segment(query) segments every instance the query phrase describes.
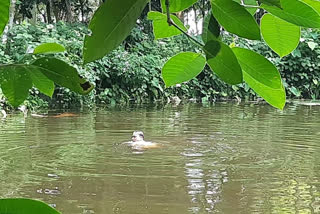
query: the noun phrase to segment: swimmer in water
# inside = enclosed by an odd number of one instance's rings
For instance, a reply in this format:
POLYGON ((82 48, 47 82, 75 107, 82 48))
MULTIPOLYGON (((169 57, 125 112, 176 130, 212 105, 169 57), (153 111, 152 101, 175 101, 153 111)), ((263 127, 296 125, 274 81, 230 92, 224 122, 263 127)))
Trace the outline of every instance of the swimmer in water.
POLYGON ((130 142, 131 146, 135 149, 141 149, 158 148, 159 146, 159 145, 155 143, 144 141, 144 133, 141 131, 134 131, 132 135, 132 141, 130 142))

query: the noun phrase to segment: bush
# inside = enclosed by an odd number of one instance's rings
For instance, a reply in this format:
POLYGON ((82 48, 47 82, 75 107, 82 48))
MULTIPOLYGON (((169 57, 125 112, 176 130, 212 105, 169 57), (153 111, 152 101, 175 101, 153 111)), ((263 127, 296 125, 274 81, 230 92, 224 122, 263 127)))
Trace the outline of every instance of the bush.
MULTIPOLYGON (((158 41, 154 41, 150 30, 151 22, 145 21, 139 24, 121 46, 104 58, 88 65, 82 66, 82 48, 84 35, 89 32, 86 26, 78 24, 67 24, 60 22, 54 26, 46 25, 33 26, 27 23, 15 26, 11 31, 7 45, 0 44, 0 64, 19 62, 29 62, 33 60, 33 56, 25 54, 41 43, 55 42, 65 46, 68 51, 57 55, 78 69, 79 73, 97 86, 90 95, 86 96, 79 95, 65 88, 57 87, 51 100, 33 89, 26 103, 30 107, 60 107, 67 108, 84 106, 91 107, 97 104, 140 102, 153 102, 157 100, 166 101, 169 97, 178 96, 184 99, 194 99, 205 102, 226 99, 235 99, 255 100, 257 96, 245 83, 234 86, 227 85, 221 81, 206 67, 198 77, 186 83, 166 89, 161 77, 161 69, 168 58, 182 51, 198 51, 195 45, 184 36, 179 36, 158 41)), ((304 40, 292 54, 281 59, 263 43, 258 41, 249 41, 224 35, 227 42, 250 48, 265 56, 277 66, 282 75, 287 92, 289 98, 319 99, 319 90, 320 74, 317 68, 319 64, 320 48, 316 42, 319 36, 319 31, 304 30, 303 35, 304 40)))

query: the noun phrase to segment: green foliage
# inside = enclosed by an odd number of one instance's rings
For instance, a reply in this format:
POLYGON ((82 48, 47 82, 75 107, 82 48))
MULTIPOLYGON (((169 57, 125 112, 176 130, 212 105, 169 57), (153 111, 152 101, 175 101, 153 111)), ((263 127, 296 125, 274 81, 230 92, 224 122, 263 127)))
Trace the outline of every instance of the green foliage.
POLYGON ((11 105, 17 107, 27 98, 29 90, 32 86, 32 80, 28 72, 28 70, 21 66, 14 66, 8 65, 10 66, 1 66, 0 69, 0 83, 2 91, 7 98, 11 105))
MULTIPOLYGON (((320 16, 318 12, 320 8, 319 2, 311 0, 263 0, 257 2, 252 0, 238 1, 211 0, 212 13, 214 19, 209 18, 205 25, 203 39, 206 44, 202 44, 195 39, 189 36, 195 43, 201 47, 203 52, 207 54, 207 62, 214 71, 225 81, 232 84, 240 83, 242 81, 241 72, 242 67, 238 66, 239 62, 230 49, 227 44, 224 44, 216 30, 222 27, 230 33, 252 40, 260 40, 260 29, 270 47, 282 56, 288 54, 295 48, 298 38, 297 33, 294 35, 287 32, 294 28, 297 29, 301 26, 315 28, 320 27, 320 16), (267 15, 263 21, 261 27, 257 25, 256 21, 252 16, 255 12, 255 5, 258 3, 264 9, 274 15, 275 17, 267 15), (273 35, 280 37, 274 40, 273 35), (283 46, 279 45, 279 42, 284 42, 283 46), (280 31, 275 35, 274 31, 280 31), (245 4, 252 9, 246 8, 245 4), (234 73, 237 74, 235 79, 234 73), (218 22, 214 22, 215 18, 218 22)), ((84 55, 83 57, 85 64, 101 58, 116 48, 129 34, 148 1, 146 0, 128 0, 121 2, 114 0, 108 0, 99 7, 91 21, 89 27, 91 32, 86 35, 83 50, 84 55)), ((155 25, 156 38, 178 34, 172 29, 165 25, 165 18, 170 19, 170 14, 161 15, 158 13, 150 13, 155 25), (161 25, 159 25, 159 17, 161 17, 161 25), (164 34, 159 37, 159 32, 164 34)), ((162 8, 170 7, 170 12, 177 12, 186 9, 196 3, 196 0, 161 0, 162 8)), ((89 90, 93 87, 79 78, 74 80, 80 89, 85 90, 89 90)), ((256 82, 255 85, 265 85, 265 80, 254 78, 256 82)), ((253 70, 260 70, 259 64, 252 63, 250 69, 253 70)), ((249 54, 248 62, 252 62, 256 59, 256 55, 249 54)), ((315 49, 314 43, 308 42, 310 48, 315 49)), ((177 80, 171 82, 177 83, 183 79, 176 76, 177 80)), ((257 92, 268 100, 266 93, 257 92)), ((53 66, 57 65, 50 64, 52 70, 58 71, 61 68, 53 69, 53 66)), ((282 103, 281 97, 275 102, 282 103)), ((276 92, 272 92, 273 97, 277 97, 276 92)), ((49 79, 53 76, 45 74, 49 79)), ((6 94, 11 94, 5 88, 6 94)), ((300 54, 294 50, 293 54, 300 54)), ((24 60, 24 56, 17 61, 24 60)), ((282 83, 279 90, 283 90, 282 83)), ((75 86, 70 88, 75 91, 75 86)), ((47 3, 47 9, 51 5, 47 3)), ((57 82, 57 78, 53 78, 54 81, 57 82)), ((197 70, 203 69, 200 66, 197 70)), ((12 85, 17 87, 17 83, 12 85)), ((269 78, 268 75, 263 78, 269 78)), ((62 64, 57 63, 58 66, 62 64)))
MULTIPOLYGON (((256 41, 249 42, 241 39, 236 42, 241 46, 252 50, 263 55, 277 67, 282 77, 284 87, 286 88, 286 93, 288 98, 318 99, 320 99, 319 92, 320 94, 320 73, 317 68, 320 64, 318 61, 318 57, 320 53, 320 47, 316 46, 313 50, 309 47, 308 43, 315 42, 320 38, 320 34, 318 30, 303 30, 302 33, 303 42, 301 42, 295 51, 285 57, 281 59, 271 50, 265 45, 262 42, 256 41)), ((231 42, 230 37, 227 41, 231 42)))
POLYGON ((198 54, 190 52, 183 52, 171 58, 163 67, 162 72, 162 76, 165 83, 167 87, 172 86, 179 83, 191 80, 192 79, 198 75, 203 69, 206 63, 205 57, 201 55, 203 54, 198 54))
MULTIPOLYGON (((184 35, 165 39, 160 42, 156 42, 140 29, 146 28, 151 22, 141 22, 132 32, 122 46, 111 52, 110 55, 100 60, 82 67, 81 53, 83 36, 87 31, 86 27, 79 25, 67 25, 59 22, 54 29, 48 30, 46 25, 35 27, 29 25, 15 26, 12 31, 14 40, 10 42, 13 48, 8 55, 4 53, 5 47, 0 45, 0 63, 16 61, 20 57, 25 63, 33 60, 26 58, 22 59, 26 51, 35 47, 44 42, 55 42, 65 46, 67 51, 56 55, 68 62, 75 62, 74 67, 78 69, 80 74, 96 86, 92 93, 86 96, 82 96, 68 89, 57 86, 51 99, 40 94, 38 89, 32 89, 31 94, 25 104, 32 108, 41 107, 60 107, 64 108, 86 106, 90 107, 96 103, 153 102, 157 100, 165 100, 169 97, 176 96, 186 99, 207 100, 212 101, 216 100, 240 98, 244 100, 252 100, 258 97, 246 83, 230 86, 224 83, 206 66, 202 73, 187 83, 183 83, 180 87, 171 87, 165 90, 165 85, 161 77, 161 70, 167 59, 181 52, 191 51, 200 52, 184 35)), ((242 39, 235 40, 236 45, 253 50, 263 55, 276 65, 282 76, 283 82, 287 89, 288 98, 320 99, 320 74, 317 69, 319 65, 317 57, 320 53, 320 46, 316 44, 313 50, 307 44, 317 43, 319 36, 318 31, 303 31, 302 37, 306 40, 301 43, 296 51, 280 60, 276 54, 260 41, 249 41, 242 39)), ((234 41, 232 36, 223 35, 224 42, 230 43, 234 41)))
POLYGON ((212 12, 215 17, 222 26, 228 31, 242 37, 255 40, 260 40, 260 30, 255 20, 249 12, 243 8, 240 4, 233 1, 217 0, 211 0, 212 8, 212 12))
MULTIPOLYGON (((257 6, 257 1, 255 0, 245 0, 243 1, 245 5, 257 6)), ((258 8, 253 8, 247 7, 246 10, 252 15, 254 15, 256 13, 257 9, 258 8)), ((241 0, 233 0, 239 3, 241 3, 241 0)))
POLYGON ((65 49, 62 45, 55 43, 45 43, 40 45, 34 49, 33 54, 51 54, 63 52, 65 51, 65 49))
POLYGON ((279 7, 281 9, 282 8, 281 5, 281 0, 258 0, 259 3, 263 3, 267 5, 279 7))
POLYGON ((6 65, 0 66, 0 82, 1 88, 4 94, 8 99, 11 104, 16 107, 22 104, 27 97, 29 91, 33 85, 39 89, 43 93, 51 97, 53 93, 54 87, 53 81, 60 85, 68 88, 80 94, 84 95, 89 93, 93 89, 93 85, 92 85, 84 79, 79 76, 77 70, 61 60, 54 58, 48 57, 44 57, 36 60, 31 65, 23 64, 16 64, 6 65))
POLYGON ((54 58, 48 57, 44 57, 38 59, 32 63, 32 66, 36 67, 41 68, 40 70, 45 76, 61 86, 68 88, 73 91, 80 94, 84 95, 88 94, 92 90, 94 86, 87 81, 83 78, 79 76, 77 70, 64 61, 54 58))
POLYGON ((316 0, 300 0, 303 2, 307 4, 313 8, 313 9, 319 13, 320 11, 320 2, 316 0))
MULTIPOLYGON (((167 16, 159 12, 156 12, 152 11, 148 13, 148 19, 153 21, 153 27, 155 39, 157 39, 169 37, 178 35, 182 33, 182 32, 173 26, 169 26, 167 22, 167 16)), ((185 31, 187 30, 183 24, 176 16, 173 16, 171 17, 175 24, 177 24, 181 29, 185 31)))
POLYGON ((33 200, 25 199, 0 199, 0 213, 3 214, 33 214, 37 213, 48 214, 59 214, 59 212, 47 205, 42 202, 33 200))
MULTIPOLYGON (((170 13, 173 13, 182 11, 188 8, 198 1, 199 0, 172 0, 168 3, 170 4, 170 13)), ((167 11, 166 8, 166 0, 161 0, 162 11, 165 13, 167 11)))
POLYGON ((221 79, 227 83, 234 85, 237 84, 242 83, 243 80, 242 75, 242 71, 240 66, 236 57, 229 46, 219 41, 214 41, 212 40, 207 43, 204 48, 206 50, 207 56, 207 62, 213 72, 215 72, 221 79), (218 49, 217 46, 221 47, 218 49), (216 54, 217 49, 218 51, 216 54))
POLYGON ((209 13, 206 17, 204 21, 203 26, 202 39, 204 43, 206 43, 211 40, 216 40, 220 35, 220 26, 219 24, 212 14, 213 13, 209 13))
POLYGON ((262 97, 270 104, 280 109, 283 109, 285 102, 285 91, 281 79, 280 75, 276 67, 270 62, 262 56, 250 50, 242 48, 233 48, 233 51, 236 55, 242 68, 244 79, 252 89, 262 97))
POLYGON ((90 23, 89 27, 91 31, 91 36, 87 35, 85 39, 83 53, 84 51, 84 63, 88 63, 98 59, 100 59, 120 45, 134 27, 136 22, 145 6, 149 0, 127 0, 123 1, 115 0, 108 0, 100 6, 98 10, 95 13, 90 23))
POLYGON ((276 6, 262 5, 262 8, 266 10, 272 14, 286 21, 296 25, 299 26, 311 28, 319 28, 320 26, 320 14, 316 11, 310 6, 298 0, 281 0, 281 8, 280 8, 276 6))
POLYGON ((4 29, 7 24, 9 17, 9 12, 10 0, 0 0, 0 6, 1 4, 0 9, 0 35, 1 35, 4 29))
MULTIPOLYGON (((0 64, 19 62, 19 66, 23 66, 22 63, 28 63, 25 66, 31 76, 34 86, 39 88, 41 92, 49 96, 52 96, 52 81, 48 81, 48 78, 46 78, 48 82, 37 72, 40 68, 34 69, 34 65, 29 65, 34 62, 34 56, 25 53, 32 53, 34 49, 43 43, 59 43, 66 47, 67 52, 55 54, 57 57, 62 58, 69 63, 73 61, 79 63, 73 65, 78 71, 81 76, 87 75, 86 78, 91 78, 89 82, 93 82, 96 80, 90 76, 81 65, 81 51, 83 43, 83 39, 79 40, 88 30, 82 26, 76 25, 72 25, 72 27, 63 23, 59 23, 53 28, 46 25, 40 25, 36 27, 26 23, 22 25, 16 25, 10 32, 10 36, 8 42, 9 46, 0 46, 0 64)), ((53 101, 43 96, 38 94, 39 90, 34 89, 31 91, 32 95, 27 103, 34 106, 39 104, 46 108, 50 102, 53 107, 61 107, 76 106, 86 105, 91 106, 94 101, 93 94, 83 97, 73 92, 69 89, 64 89, 57 87, 53 96, 53 101), (40 95, 42 101, 37 99, 40 95), (33 100, 39 100, 37 102, 33 102, 33 100)), ((72 68, 64 62, 59 62, 62 60, 58 60, 59 64, 74 71, 74 68, 72 68)), ((74 74, 74 80, 79 81, 79 84, 83 84, 83 79, 79 79, 78 75, 74 74)), ((89 89, 85 91, 77 86, 79 90, 77 91, 83 94, 84 93, 88 93, 89 89)), ((69 86, 74 88, 70 81, 65 81, 69 86)), ((42 71, 46 73, 49 71, 47 69, 42 71)), ((64 72, 64 70, 60 70, 57 72, 64 72)))
POLYGON ((261 20, 262 35, 264 39, 271 49, 275 51, 281 58, 289 54, 294 50, 295 50, 299 43, 300 39, 300 27, 293 24, 289 23, 270 14, 265 14, 261 20))

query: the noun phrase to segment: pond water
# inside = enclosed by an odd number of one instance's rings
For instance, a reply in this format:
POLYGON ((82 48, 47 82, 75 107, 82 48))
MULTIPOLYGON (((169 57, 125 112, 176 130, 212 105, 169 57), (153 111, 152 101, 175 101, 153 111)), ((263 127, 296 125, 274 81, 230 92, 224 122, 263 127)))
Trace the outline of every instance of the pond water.
POLYGON ((283 112, 266 105, 241 105, 220 103, 213 105, 202 105, 194 104, 175 106, 153 106, 118 108, 112 108, 91 113, 80 113, 78 117, 54 118, 42 118, 24 117, 18 114, 12 115, 0 123, 0 198, 9 197, 27 197, 42 200, 53 206, 64 214, 97 214, 120 213, 136 214, 150 213, 154 214, 169 213, 179 214, 198 213, 320 213, 320 106, 308 106, 293 104, 288 104, 283 112), (161 148, 156 148, 138 152, 122 143, 130 139, 133 130, 144 130, 146 139, 161 144, 161 148))

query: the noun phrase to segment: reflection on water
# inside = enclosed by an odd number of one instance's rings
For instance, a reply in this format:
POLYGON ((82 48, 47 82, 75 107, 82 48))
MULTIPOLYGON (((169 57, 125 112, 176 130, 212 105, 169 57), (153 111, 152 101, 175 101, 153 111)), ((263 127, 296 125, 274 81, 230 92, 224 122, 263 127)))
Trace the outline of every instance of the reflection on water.
POLYGON ((320 213, 320 155, 319 136, 320 106, 288 105, 284 111, 280 111, 266 105, 248 105, 218 104, 211 106, 203 106, 194 104, 175 107, 152 106, 102 110, 92 113, 81 113, 79 117, 65 118, 25 118, 21 115, 14 115, 0 123, 0 197, 28 197, 43 200, 65 214, 92 213, 106 214, 111 213, 175 213, 179 214, 192 213, 320 213), (161 148, 147 150, 136 153, 123 142, 129 141, 133 130, 144 130, 146 139, 161 144, 161 148))

